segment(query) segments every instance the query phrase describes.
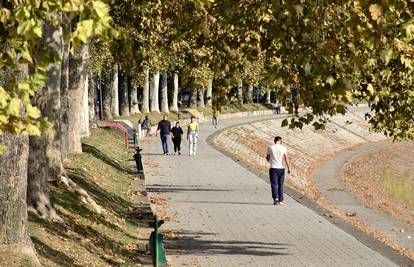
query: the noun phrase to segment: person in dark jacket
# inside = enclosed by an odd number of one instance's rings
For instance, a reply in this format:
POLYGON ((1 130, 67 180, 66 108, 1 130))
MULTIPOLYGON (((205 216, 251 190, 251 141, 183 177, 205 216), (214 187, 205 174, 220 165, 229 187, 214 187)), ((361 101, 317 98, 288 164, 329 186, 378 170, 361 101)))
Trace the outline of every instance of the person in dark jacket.
POLYGON ((141 128, 143 132, 143 136, 147 136, 150 135, 150 131, 151 125, 150 118, 149 120, 148 116, 145 116, 145 118, 141 125, 141 128))
POLYGON ((177 120, 175 127, 173 127, 171 131, 172 135, 172 139, 174 146, 174 152, 177 153, 179 154, 177 155, 181 155, 181 151, 180 147, 183 133, 182 127, 181 129, 180 124, 177 120))
POLYGON ((169 120, 168 122, 168 115, 166 114, 164 114, 163 119, 158 124, 158 126, 156 136, 158 135, 158 131, 160 132, 160 136, 162 144, 163 152, 164 155, 168 155, 168 136, 170 135, 171 129, 171 124, 169 120))

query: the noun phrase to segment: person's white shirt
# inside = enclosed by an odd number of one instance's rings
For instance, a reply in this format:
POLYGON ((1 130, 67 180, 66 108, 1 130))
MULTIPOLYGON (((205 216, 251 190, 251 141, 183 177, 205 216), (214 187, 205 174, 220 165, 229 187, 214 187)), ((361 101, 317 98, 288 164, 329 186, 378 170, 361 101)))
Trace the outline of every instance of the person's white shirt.
POLYGON ((286 147, 280 144, 272 144, 274 145, 270 145, 268 148, 267 154, 269 157, 270 168, 283 169, 285 168, 285 162, 284 157, 287 153, 287 151, 286 147))

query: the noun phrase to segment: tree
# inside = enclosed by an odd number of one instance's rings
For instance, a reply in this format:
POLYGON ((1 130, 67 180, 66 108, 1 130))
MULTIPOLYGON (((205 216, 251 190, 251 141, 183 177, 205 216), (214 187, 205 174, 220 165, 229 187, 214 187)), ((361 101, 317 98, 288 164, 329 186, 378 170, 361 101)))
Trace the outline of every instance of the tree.
POLYGON ((244 102, 243 91, 243 84, 242 80, 240 80, 237 86, 237 96, 241 104, 245 103, 244 102))
POLYGON ((149 74, 149 69, 146 68, 144 71, 144 75, 143 90, 142 110, 143 113, 148 113, 150 112, 149 105, 149 94, 150 90, 149 89, 150 85, 149 74))
POLYGON ((130 85, 131 83, 130 92, 131 101, 130 99, 131 105, 131 109, 130 113, 132 114, 136 114, 140 113, 138 102, 138 87, 135 85, 133 80, 131 80, 130 85))
POLYGON ((163 73, 161 76, 161 112, 165 113, 169 113, 168 100, 168 92, 167 81, 168 77, 166 73, 163 73))
POLYGON ((248 87, 246 97, 246 102, 249 103, 253 103, 253 93, 254 87, 252 83, 248 83, 248 87))
POLYGON ((120 72, 119 75, 119 95, 120 111, 120 115, 123 116, 129 116, 130 112, 129 109, 129 98, 128 83, 128 79, 127 75, 123 72, 120 72))
POLYGON ((119 65, 115 64, 114 65, 112 68, 112 72, 111 79, 112 77, 111 92, 111 112, 113 116, 119 116, 119 102, 118 83, 119 85, 118 76, 118 66, 119 65))
POLYGON ((159 86, 159 80, 160 76, 158 71, 157 71, 153 73, 150 83, 150 89, 151 107, 151 112, 155 112, 159 113, 159 102, 158 98, 159 86))
POLYGON ((211 77, 208 81, 207 85, 206 98, 207 102, 206 100, 206 106, 212 106, 212 100, 213 94, 212 96, 213 86, 213 80, 211 77))
POLYGON ((170 110, 173 111, 177 112, 179 110, 178 107, 178 98, 179 84, 179 80, 178 73, 174 73, 173 80, 173 96, 171 105, 170 110))
POLYGON ((112 96, 113 92, 115 94, 112 89, 113 84, 111 79, 110 77, 110 73, 107 73, 102 76, 104 77, 99 78, 100 88, 102 96, 102 100, 103 112, 102 110, 103 115, 103 119, 111 119, 112 117, 113 110, 112 105, 114 101, 112 100, 112 96))

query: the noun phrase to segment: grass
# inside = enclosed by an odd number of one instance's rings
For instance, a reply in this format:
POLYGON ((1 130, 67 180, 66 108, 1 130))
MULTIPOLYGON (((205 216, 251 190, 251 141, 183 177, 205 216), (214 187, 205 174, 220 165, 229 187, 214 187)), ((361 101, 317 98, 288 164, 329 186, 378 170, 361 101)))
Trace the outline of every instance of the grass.
POLYGON ((99 205, 105 209, 105 213, 99 214, 92 208, 80 201, 78 194, 70 192, 54 185, 50 188, 51 198, 58 215, 63 219, 59 222, 55 222, 44 220, 32 214, 29 215, 29 226, 31 237, 43 266, 140 266, 144 263, 148 262, 149 258, 138 251, 138 244, 146 241, 147 236, 146 222, 139 218, 139 212, 149 212, 149 207, 145 197, 138 197, 133 191, 135 184, 139 183, 134 172, 134 163, 130 160, 132 156, 131 151, 125 151, 122 136, 118 132, 100 129, 93 129, 91 137, 85 140, 83 146, 84 153, 71 157, 69 162, 65 166, 71 179, 88 192, 99 205))
POLYGON ((388 169, 381 178, 382 185, 385 191, 398 201, 405 204, 410 207, 414 207, 414 173, 408 171, 401 173, 394 169, 388 169))
MULTIPOLYGON (((271 106, 264 104, 260 104, 253 103, 249 104, 237 105, 222 106, 220 113, 224 114, 225 113, 234 113, 238 112, 249 111, 266 110, 271 109, 271 106)), ((122 116, 118 119, 127 119, 135 123, 139 120, 143 120, 147 114, 153 124, 157 124, 156 123, 161 120, 164 114, 162 113, 150 112, 152 113, 144 113, 136 114, 129 116, 122 116)), ((169 112, 169 120, 174 121, 179 119, 190 118, 193 110, 188 108, 189 109, 183 109, 178 112, 169 112)), ((203 108, 198 108, 198 112, 203 113, 204 116, 211 116, 213 112, 211 107, 207 107, 203 108)))

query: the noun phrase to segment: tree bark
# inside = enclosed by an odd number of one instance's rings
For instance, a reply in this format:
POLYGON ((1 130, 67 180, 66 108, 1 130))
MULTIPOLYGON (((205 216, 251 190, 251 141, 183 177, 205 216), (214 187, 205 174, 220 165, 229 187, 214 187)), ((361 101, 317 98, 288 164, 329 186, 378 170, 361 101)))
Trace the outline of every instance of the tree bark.
POLYGON ((159 102, 158 98, 159 98, 158 94, 159 90, 159 80, 160 76, 158 71, 153 74, 150 85, 150 89, 151 105, 150 103, 151 108, 151 112, 155 112, 160 113, 159 108, 159 102))
POLYGON ((178 73, 174 73, 173 91, 173 97, 170 109, 172 111, 177 111, 179 110, 178 105, 178 98, 179 84, 179 80, 178 73))
POLYGON ((90 135, 89 115, 88 95, 89 85, 89 75, 87 74, 85 81, 83 92, 82 101, 81 123, 81 138, 89 137, 90 135))
POLYGON ((197 106, 200 108, 204 108, 205 106, 204 100, 204 96, 205 90, 203 88, 199 88, 197 91, 198 96, 197 99, 197 106))
POLYGON ((253 93, 254 87, 252 83, 249 83, 248 85, 248 89, 247 93, 246 98, 247 103, 252 103, 253 101, 253 93))
POLYGON ((266 97, 265 104, 271 104, 271 98, 270 89, 267 89, 266 92, 266 97))
POLYGON ((112 68, 112 74, 111 76, 112 80, 110 89, 111 105, 111 114, 116 117, 119 116, 119 92, 118 88, 119 83, 118 78, 119 77, 118 72, 118 66, 116 63, 112 68))
POLYGON ((139 108, 138 99, 138 87, 134 85, 134 84, 131 78, 130 90, 131 102, 131 114, 137 114, 141 113, 139 108))
POLYGON ((0 144, 4 145, 8 148, 4 154, 0 155, 0 254, 6 257, 0 257, 0 266, 8 266, 1 261, 5 260, 7 263, 7 256, 18 257, 22 259, 29 257, 35 265, 40 265, 36 255, 28 233, 26 195, 27 197, 27 168, 29 148, 28 143, 28 137, 23 135, 13 135, 7 132, 0 136, 0 144))
POLYGON ((67 121, 67 138, 68 154, 77 154, 82 152, 81 139, 81 116, 84 90, 88 67, 89 55, 89 49, 88 44, 82 44, 74 53, 69 56, 69 86, 67 94, 63 96, 67 98, 64 103, 68 106, 62 106, 64 117, 67 121))
POLYGON ((213 79, 211 79, 213 78, 209 79, 207 84, 206 101, 206 106, 212 106, 212 91, 213 79))
POLYGON ((100 82, 102 93, 103 116, 103 119, 111 119, 112 117, 112 96, 111 92, 112 86, 112 82, 109 74, 105 74, 100 80, 100 82))
POLYGON ((193 88, 191 88, 190 95, 189 107, 195 109, 197 108, 197 89, 193 88))
POLYGON ((129 111, 128 84, 128 80, 127 76, 123 73, 120 73, 119 76, 119 91, 120 115, 123 116, 129 116, 129 111))
POLYGON ((61 70, 61 88, 60 86, 61 93, 61 115, 60 113, 61 119, 61 151, 63 159, 67 159, 69 148, 69 140, 68 133, 69 135, 68 115, 67 110, 70 104, 69 101, 69 64, 70 48, 70 44, 64 44, 62 63, 61 70))
MULTIPOLYGON (((53 64, 48 67, 47 73, 48 77, 45 87, 32 99, 33 104, 39 108, 43 116, 47 117, 51 125, 48 131, 42 133, 40 137, 34 136, 30 136, 29 141, 28 179, 27 204, 35 209, 38 215, 44 218, 56 218, 56 213, 52 206, 49 195, 48 180, 54 180, 61 175, 63 168, 60 139, 61 139, 61 97, 60 93, 61 79, 61 66, 53 64)), ((45 24, 43 28, 43 44, 61 57, 63 52, 63 34, 61 28, 45 24)))
POLYGON ((89 123, 91 127, 96 127, 96 102, 97 97, 96 86, 96 77, 88 76, 92 78, 88 79, 89 84, 88 87, 88 91, 89 119, 89 123))
POLYGON ((166 73, 165 73, 161 75, 161 112, 168 113, 169 113, 168 100, 168 90, 167 81, 168 77, 166 73))
POLYGON ((143 93, 143 97, 142 108, 141 108, 143 113, 148 113, 150 112, 149 105, 149 81, 149 69, 145 69, 144 72, 144 78, 143 93))
POLYGON ((237 87, 237 96, 241 104, 245 103, 244 102, 243 93, 243 83, 241 79, 237 87))

